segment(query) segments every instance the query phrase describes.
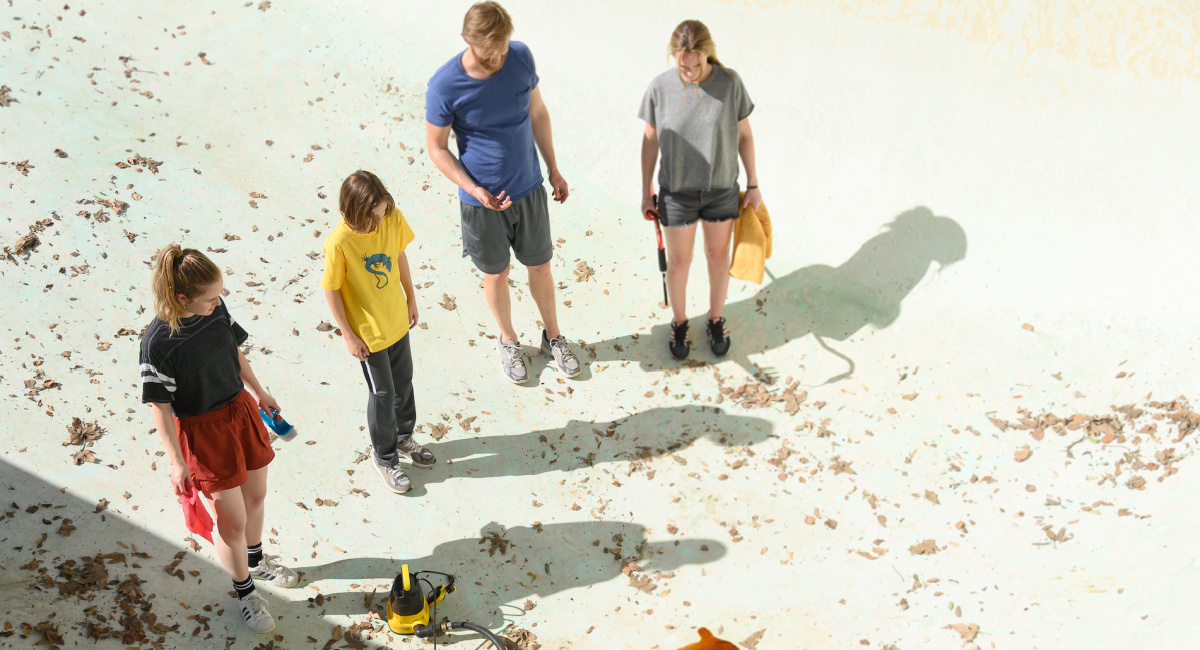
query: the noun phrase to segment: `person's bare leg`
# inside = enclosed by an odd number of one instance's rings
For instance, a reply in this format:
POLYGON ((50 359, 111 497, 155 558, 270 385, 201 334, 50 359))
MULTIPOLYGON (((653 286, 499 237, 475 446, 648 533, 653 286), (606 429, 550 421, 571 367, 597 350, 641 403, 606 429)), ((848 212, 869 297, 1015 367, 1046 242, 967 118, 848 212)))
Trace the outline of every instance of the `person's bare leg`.
POLYGON ((541 265, 528 267, 530 292, 537 305, 546 330, 546 336, 550 339, 556 338, 560 335, 559 324, 557 320, 555 297, 555 287, 550 262, 541 265))
POLYGON ((485 274, 483 279, 485 296, 493 315, 500 330, 501 343, 505 343, 518 340, 512 324, 511 313, 511 303, 509 289, 507 284, 510 269, 507 268, 499 274, 485 274))
POLYGON ((245 536, 246 520, 246 511, 240 486, 212 493, 210 502, 215 512, 217 535, 214 539, 219 559, 234 581, 242 582, 249 578, 247 547, 245 536))
POLYGON ((687 320, 686 309, 686 288, 689 270, 692 261, 696 232, 695 224, 684 227, 663 228, 668 259, 667 274, 667 288, 673 314, 673 322, 682 322, 687 320))
POLYGON ((247 480, 241 487, 246 516, 245 530, 244 537, 247 546, 253 546, 262 542, 262 533, 265 510, 265 499, 267 491, 267 466, 256 470, 249 471, 247 480))
POLYGON ((729 274, 731 262, 730 247, 733 219, 714 223, 704 222, 703 227, 710 288, 710 306, 708 319, 715 320, 721 317, 726 300, 730 276, 729 274))

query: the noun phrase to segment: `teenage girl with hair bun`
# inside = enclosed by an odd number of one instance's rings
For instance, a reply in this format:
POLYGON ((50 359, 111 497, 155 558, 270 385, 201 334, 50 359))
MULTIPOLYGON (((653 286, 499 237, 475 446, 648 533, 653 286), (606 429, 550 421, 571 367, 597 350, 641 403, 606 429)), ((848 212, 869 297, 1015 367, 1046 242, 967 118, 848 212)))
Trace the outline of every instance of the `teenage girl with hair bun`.
POLYGON ((232 578, 244 621, 252 631, 262 634, 274 630, 275 622, 253 585, 254 578, 282 587, 293 587, 299 582, 296 573, 277 562, 278 556, 263 556, 262 539, 267 468, 274 455, 258 409, 279 408, 277 401, 263 389, 238 346, 249 337, 245 330, 235 322, 222 300, 223 280, 219 268, 200 251, 171 244, 157 253, 153 281, 156 315, 147 328, 140 346, 140 367, 143 403, 152 403, 154 421, 171 462, 171 483, 176 494, 187 495, 192 485, 204 494, 216 516, 216 547, 221 562, 232 578))

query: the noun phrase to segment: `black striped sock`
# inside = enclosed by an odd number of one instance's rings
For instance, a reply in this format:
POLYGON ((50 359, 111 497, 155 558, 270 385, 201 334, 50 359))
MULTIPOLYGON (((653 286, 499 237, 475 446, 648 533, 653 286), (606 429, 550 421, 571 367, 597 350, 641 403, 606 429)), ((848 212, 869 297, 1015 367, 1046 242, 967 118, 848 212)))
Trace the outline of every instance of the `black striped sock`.
POLYGON ((252 578, 247 577, 245 581, 241 582, 234 580, 233 583, 238 598, 242 598, 255 591, 252 578))
POLYGON ((263 554, 262 544, 261 542, 255 545, 247 547, 248 555, 248 564, 251 569, 256 568, 262 560, 263 554))

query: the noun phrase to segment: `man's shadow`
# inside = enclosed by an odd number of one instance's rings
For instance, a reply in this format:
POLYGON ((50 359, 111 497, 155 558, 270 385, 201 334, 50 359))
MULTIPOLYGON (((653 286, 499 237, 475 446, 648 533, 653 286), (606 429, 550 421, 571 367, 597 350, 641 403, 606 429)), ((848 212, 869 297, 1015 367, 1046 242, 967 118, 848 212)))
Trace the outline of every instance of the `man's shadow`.
MULTIPOLYGON (((822 382, 828 383, 848 377, 854 370, 854 360, 828 346, 826 339, 845 341, 868 325, 883 329, 894 323, 900 314, 902 301, 926 275, 935 262, 942 269, 965 258, 968 240, 962 227, 951 218, 936 215, 923 205, 900 214, 840 266, 810 265, 774 279, 751 297, 727 304, 724 312, 733 341, 730 356, 748 373, 757 374, 760 368, 749 360, 749 354, 776 349, 797 338, 812 334, 820 346, 849 363, 847 370, 822 382)), ((595 343, 582 354, 599 362, 638 361, 643 370, 658 370, 679 367, 667 351, 668 325, 657 324, 648 335, 628 335, 595 343)), ((698 321, 690 336, 693 342, 693 359, 709 359, 702 319, 692 319, 698 321)))
MULTIPOLYGON (((615 521, 584 521, 507 528, 494 522, 482 527, 480 536, 441 543, 426 557, 375 557, 348 559, 315 566, 299 567, 305 586, 329 580, 348 580, 379 589, 373 598, 361 591, 334 593, 323 592, 320 606, 311 599, 274 604, 280 614, 301 616, 313 609, 324 615, 362 616, 373 610, 386 619, 386 603, 391 582, 406 563, 411 571, 434 570, 456 575, 456 591, 438 605, 437 617, 471 621, 494 630, 523 616, 522 601, 619 579, 635 578, 644 588, 630 586, 631 595, 650 597, 669 576, 661 576, 687 565, 704 564, 719 560, 727 551, 721 542, 707 539, 683 539, 655 542, 647 541, 642 525, 615 521), (643 576, 651 582, 641 583, 643 576)), ((433 575, 435 586, 442 579, 433 575)))
POLYGON ((512 435, 462 437, 430 444, 441 460, 429 470, 418 470, 416 496, 424 494, 420 487, 454 478, 490 478, 504 476, 535 475, 553 471, 566 472, 602 463, 646 461, 686 448, 702 438, 723 446, 746 446, 766 441, 772 430, 770 422, 756 417, 729 414, 717 407, 689 404, 679 407, 650 409, 608 422, 570 421, 563 427, 512 435))

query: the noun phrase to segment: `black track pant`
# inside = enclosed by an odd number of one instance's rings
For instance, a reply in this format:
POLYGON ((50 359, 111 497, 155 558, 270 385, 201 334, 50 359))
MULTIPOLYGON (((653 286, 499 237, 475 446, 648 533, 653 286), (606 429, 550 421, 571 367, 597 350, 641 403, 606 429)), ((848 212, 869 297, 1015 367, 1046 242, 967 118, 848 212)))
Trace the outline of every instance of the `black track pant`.
POLYGON ((397 443, 412 436, 416 415, 412 383, 413 367, 408 334, 388 348, 370 354, 362 364, 370 394, 367 411, 369 433, 376 458, 382 465, 392 465, 398 462, 397 443))

